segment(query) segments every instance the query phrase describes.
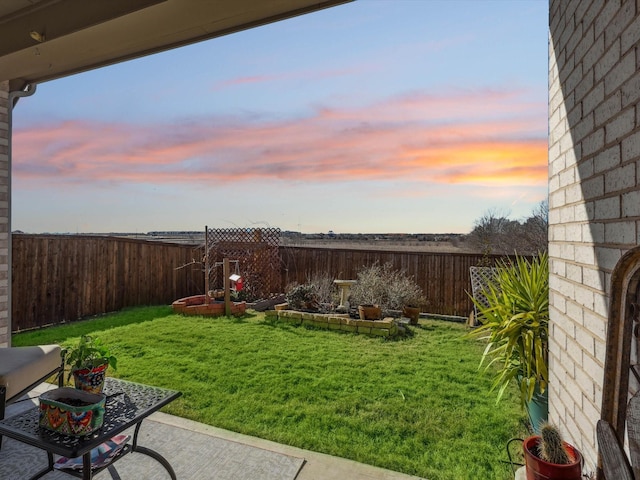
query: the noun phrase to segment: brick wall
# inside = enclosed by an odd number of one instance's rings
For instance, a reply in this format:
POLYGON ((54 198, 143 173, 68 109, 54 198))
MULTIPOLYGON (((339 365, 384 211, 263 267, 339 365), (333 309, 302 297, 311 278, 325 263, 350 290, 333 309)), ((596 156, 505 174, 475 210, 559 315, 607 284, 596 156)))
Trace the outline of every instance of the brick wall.
POLYGON ((8 268, 9 260, 9 214, 9 137, 10 133, 9 120, 9 103, 8 99, 9 87, 8 81, 0 81, 0 347, 8 346, 10 342, 9 307, 8 308, 9 296, 8 268))
POLYGON ((550 0, 549 90, 549 146, 550 300, 551 314, 550 333, 550 417, 583 452, 589 469, 594 471, 597 453, 595 427, 600 415, 605 353, 607 316, 611 271, 624 251, 638 244, 640 220, 640 109, 638 105, 640 98, 640 4, 634 0, 550 0))

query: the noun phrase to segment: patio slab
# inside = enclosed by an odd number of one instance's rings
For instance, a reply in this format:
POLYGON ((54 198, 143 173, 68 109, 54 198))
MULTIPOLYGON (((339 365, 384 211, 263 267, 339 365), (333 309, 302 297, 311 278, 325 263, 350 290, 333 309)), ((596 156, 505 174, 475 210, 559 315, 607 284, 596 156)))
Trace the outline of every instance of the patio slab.
MULTIPOLYGON (((232 442, 289 456, 304 459, 304 464, 295 479, 301 480, 426 480, 420 478, 356 462, 350 460, 285 445, 259 438, 249 436, 214 427, 160 412, 156 412, 149 417, 150 420, 171 428, 188 430, 197 434, 202 434, 232 442)), ((37 396, 47 388, 55 388, 46 384, 29 393, 30 399, 10 405, 7 410, 7 417, 16 414, 37 404, 37 396)), ((197 480, 186 477, 180 476, 181 480, 197 480)), ((198 476, 198 480, 202 480, 202 476, 198 476)))
POLYGON ((178 417, 159 412, 149 416, 154 420, 178 427, 185 428, 195 432, 210 434, 224 439, 291 456, 305 459, 305 463, 295 480, 425 480, 418 477, 412 476, 356 462, 346 459, 276 443, 268 440, 249 436, 202 424, 178 417))

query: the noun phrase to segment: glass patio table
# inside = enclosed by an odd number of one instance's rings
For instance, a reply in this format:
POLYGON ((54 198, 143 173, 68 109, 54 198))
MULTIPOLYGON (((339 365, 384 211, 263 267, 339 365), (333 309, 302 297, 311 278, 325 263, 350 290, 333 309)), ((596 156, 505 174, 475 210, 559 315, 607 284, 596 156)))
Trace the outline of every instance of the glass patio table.
POLYGON ((162 464, 173 480, 176 480, 175 472, 168 461, 157 452, 137 444, 138 434, 143 420, 151 414, 179 397, 182 392, 107 377, 103 393, 107 394, 103 427, 86 436, 75 437, 53 432, 39 426, 39 407, 35 406, 21 414, 0 421, 0 434, 47 451, 48 459, 48 466, 30 478, 35 480, 54 470, 53 454, 71 458, 82 457, 82 470, 62 469, 55 470, 86 480, 92 479, 93 475, 110 466, 130 452, 137 452, 150 456, 162 464), (91 450, 134 425, 135 429, 132 441, 126 444, 108 464, 93 469, 91 465, 91 450))

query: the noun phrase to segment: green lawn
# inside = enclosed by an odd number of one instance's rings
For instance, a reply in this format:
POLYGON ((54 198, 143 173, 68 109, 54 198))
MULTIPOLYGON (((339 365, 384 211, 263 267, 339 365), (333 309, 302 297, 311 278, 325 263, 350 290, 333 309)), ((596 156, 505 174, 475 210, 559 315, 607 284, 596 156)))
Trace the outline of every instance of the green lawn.
POLYGON ((465 336, 467 329, 463 325, 435 320, 423 321, 411 337, 395 341, 267 322, 262 314, 249 315, 242 319, 174 316, 169 306, 131 309, 82 322, 13 335, 13 346, 47 343, 74 344, 81 334, 94 333, 117 354, 119 370, 112 376, 181 390, 184 396, 165 408, 166 412, 230 430, 431 479, 508 479, 511 469, 501 461, 506 459, 505 444, 512 436, 524 437, 523 417, 515 391, 509 391, 497 406, 494 392, 489 392, 491 378, 477 369, 484 345, 465 336))

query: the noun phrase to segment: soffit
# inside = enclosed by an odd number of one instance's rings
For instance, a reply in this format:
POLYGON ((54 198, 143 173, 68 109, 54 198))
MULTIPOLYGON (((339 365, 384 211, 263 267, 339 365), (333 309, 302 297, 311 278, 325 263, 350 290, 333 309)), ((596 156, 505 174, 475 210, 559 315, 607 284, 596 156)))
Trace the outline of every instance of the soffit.
POLYGON ((37 83, 212 38, 343 3, 351 0, 103 0, 1 0, 0 5, 0 80, 10 80, 12 89, 20 88, 29 83, 37 83))

